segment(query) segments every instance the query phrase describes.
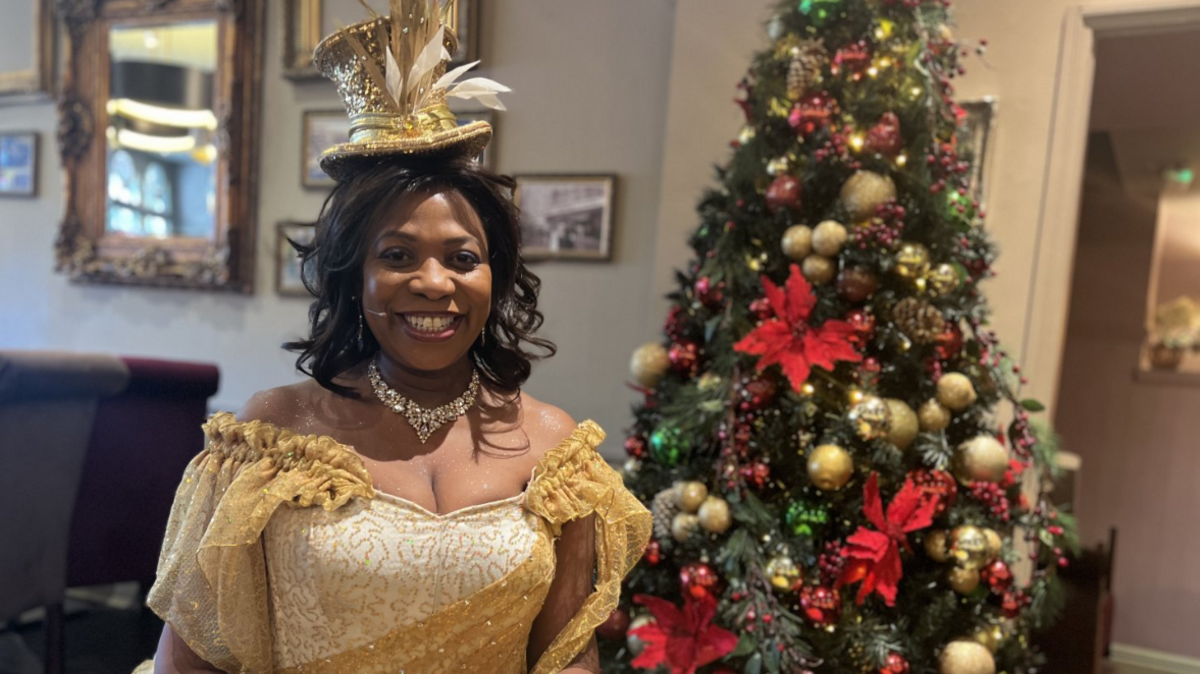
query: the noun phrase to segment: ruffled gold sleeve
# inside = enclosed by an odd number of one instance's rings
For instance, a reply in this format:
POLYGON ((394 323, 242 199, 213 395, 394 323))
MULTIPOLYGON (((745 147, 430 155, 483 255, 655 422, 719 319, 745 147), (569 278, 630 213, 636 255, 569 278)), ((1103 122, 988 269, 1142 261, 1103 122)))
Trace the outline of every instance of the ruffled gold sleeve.
POLYGON ((560 534, 564 523, 594 514, 596 561, 595 589, 530 670, 532 674, 557 674, 586 647, 595 628, 605 620, 618 605, 622 580, 640 559, 651 535, 651 514, 625 487, 621 478, 595 450, 605 437, 603 430, 593 422, 586 420, 568 440, 549 452, 540 463, 530 484, 525 507, 547 520, 555 537, 560 534))
POLYGON ((238 422, 232 414, 219 413, 205 423, 206 448, 189 463, 175 497, 158 565, 156 582, 150 590, 147 603, 200 657, 227 672, 266 673, 273 671, 266 565, 260 538, 271 515, 283 504, 293 507, 319 506, 332 512, 354 498, 373 498, 372 481, 358 456, 329 438, 299 435, 258 421, 238 422))

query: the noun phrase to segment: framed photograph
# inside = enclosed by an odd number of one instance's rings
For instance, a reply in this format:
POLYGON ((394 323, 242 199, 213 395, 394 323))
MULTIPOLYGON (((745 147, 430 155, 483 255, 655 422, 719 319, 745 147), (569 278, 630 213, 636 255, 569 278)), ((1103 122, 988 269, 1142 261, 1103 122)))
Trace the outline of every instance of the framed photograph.
POLYGON ((279 296, 312 297, 304 286, 301 275, 300 255, 289 241, 293 241, 303 244, 311 244, 315 235, 315 224, 290 221, 284 221, 277 224, 276 253, 276 289, 279 296))
POLYGON ((972 196, 982 204, 985 200, 985 171, 989 158, 989 147, 996 115, 997 104, 995 97, 987 97, 978 100, 962 102, 958 104, 966 111, 966 116, 961 123, 958 140, 958 152, 965 157, 969 157, 972 164, 970 176, 969 189, 972 196))
POLYGON ((322 171, 319 164, 319 158, 326 149, 335 145, 349 141, 350 120, 344 110, 331 110, 329 111, 305 111, 304 116, 302 146, 303 150, 302 163, 302 185, 307 188, 322 188, 331 187, 337 183, 322 171))
POLYGON ((556 259, 611 260, 616 184, 616 176, 612 174, 586 174, 582 175, 517 175, 516 203, 521 211, 522 253, 529 260, 556 259))
POLYGON ((38 137, 36 132, 25 132, 21 133, 0 133, 0 196, 32 197, 36 196, 37 180, 38 137))
POLYGON ((37 102, 53 97, 55 87, 56 15, 54 0, 29 0, 25 2, 5 3, 5 22, 12 27, 0 48, 0 95, 9 98, 5 103, 18 102, 37 102))
POLYGON ((498 132, 496 125, 495 113, 491 110, 486 110, 482 111, 455 112, 459 127, 477 121, 483 121, 487 122, 492 126, 493 132, 492 138, 488 146, 476 159, 483 167, 490 170, 493 168, 491 160, 497 140, 498 132))
MULTIPOLYGON (((285 33, 283 63, 285 76, 294 80, 321 79, 311 58, 320 41, 340 28, 369 19, 367 13, 358 0, 284 0, 285 19, 285 33)), ((449 18, 449 23, 455 26, 459 42, 458 49, 452 58, 451 68, 479 59, 479 32, 480 0, 459 0, 454 11, 449 18)), ((381 14, 387 14, 388 3, 383 0, 374 0, 369 3, 381 14)))

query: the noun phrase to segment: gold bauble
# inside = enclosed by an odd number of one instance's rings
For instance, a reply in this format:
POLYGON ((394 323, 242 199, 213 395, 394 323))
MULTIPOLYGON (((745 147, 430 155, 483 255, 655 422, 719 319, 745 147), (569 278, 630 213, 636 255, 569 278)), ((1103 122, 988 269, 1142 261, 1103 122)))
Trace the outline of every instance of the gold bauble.
POLYGON ((818 285, 822 285, 830 282, 836 276, 836 264, 830 259, 819 255, 813 254, 804 259, 802 265, 802 270, 805 277, 812 283, 818 285))
POLYGON ((1009 467, 1009 459, 1007 449, 992 435, 980 435, 959 445, 956 452, 954 463, 954 474, 963 484, 976 481, 999 482, 1003 480, 1009 467))
POLYGON ((634 634, 633 632, 638 629, 645 626, 655 624, 655 619, 650 615, 642 615, 633 619, 629 625, 627 632, 626 642, 629 653, 635 657, 645 650, 647 643, 634 634))
POLYGON ((714 533, 723 533, 730 528, 732 521, 730 509, 727 500, 714 496, 709 496, 700 507, 698 513, 700 524, 705 530, 714 533))
POLYGON ((875 396, 866 396, 851 408, 848 417, 858 436, 865 440, 872 440, 886 437, 891 429, 891 413, 890 408, 884 400, 875 396))
POLYGON ((679 542, 685 542, 696 531, 699 526, 699 519, 696 514, 684 513, 679 513, 673 518, 671 527, 672 537, 679 542))
POLYGON ((910 447, 919 433, 919 421, 916 413, 904 401, 889 398, 885 400, 890 412, 891 423, 887 436, 888 440, 899 449, 904 450, 910 447))
POLYGON ((922 405, 918 412, 918 418, 921 431, 926 432, 935 432, 943 430, 949 426, 951 419, 951 412, 936 400, 931 399, 922 405))
POLYGON ((643 345, 633 352, 630 365, 631 374, 640 385, 646 388, 655 388, 670 366, 670 362, 667 350, 662 344, 651 342, 643 345))
POLYGON ((939 380, 937 386, 937 400, 945 407, 956 412, 964 411, 977 401, 977 394, 971 381, 968 377, 960 373, 947 373, 939 380))
POLYGON ((845 226, 835 220, 827 220, 822 222, 813 230, 812 241, 813 250, 818 254, 827 257, 836 257, 849 237, 845 226))
POLYGON ((700 482, 696 481, 684 482, 681 489, 679 505, 686 513, 696 513, 704 502, 708 495, 708 491, 707 486, 700 482))
POLYGON ((781 248, 786 257, 794 261, 801 261, 811 254, 813 249, 813 230, 805 225, 795 225, 788 228, 781 239, 781 248))
POLYGON ((943 530, 937 529, 929 532, 924 539, 924 548, 928 556, 933 560, 940 563, 945 562, 949 559, 948 541, 948 533, 943 530))
POLYGON ((964 595, 969 594, 975 590, 980 585, 981 579, 979 570, 975 569, 959 567, 954 567, 948 572, 947 581, 950 587, 956 592, 964 595))
POLYGON ((992 625, 980 628, 973 636, 974 640, 981 644, 992 653, 995 653, 1006 637, 1003 628, 999 625, 992 625))
POLYGON ((994 658, 989 650, 982 645, 972 640, 959 640, 948 644, 939 658, 939 674, 996 674, 994 658))
POLYGON ((853 472, 853 460, 849 453, 839 445, 827 444, 816 447, 809 457, 807 468, 810 479, 819 489, 826 491, 835 491, 843 487, 849 480, 853 472))
POLYGON ((955 527, 951 532, 948 539, 950 555, 959 567, 977 571, 985 566, 989 559, 988 552, 988 541, 982 528, 969 525, 955 527))
POLYGON ((895 272, 903 278, 912 280, 922 277, 929 271, 930 263, 930 254, 928 249, 922 244, 910 242, 903 242, 895 255, 895 272))
POLYGON ((927 287, 930 293, 936 296, 946 295, 957 290, 960 284, 960 277, 957 268, 948 263, 942 263, 933 268, 926 277, 927 287))
POLYGON ((989 528, 983 529, 987 542, 987 554, 989 559, 995 559, 999 557, 1003 550, 1003 540, 999 533, 989 528))
POLYGON ((858 171, 845 182, 840 192, 840 200, 850 216, 850 221, 857 222, 865 220, 876 215, 877 207, 896 198, 896 187, 891 178, 868 171, 858 171))
POLYGON ((776 555, 771 558, 764 568, 764 572, 774 588, 783 591, 790 591, 795 589, 802 583, 803 577, 800 567, 788 555, 776 555))

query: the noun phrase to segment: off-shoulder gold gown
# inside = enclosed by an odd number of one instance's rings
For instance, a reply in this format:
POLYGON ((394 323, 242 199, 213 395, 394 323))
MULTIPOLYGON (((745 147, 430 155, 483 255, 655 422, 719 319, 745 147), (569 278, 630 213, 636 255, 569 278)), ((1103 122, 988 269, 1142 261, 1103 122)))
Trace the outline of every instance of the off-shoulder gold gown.
MULTIPOLYGON (((253 674, 306 672, 315 674, 484 672, 499 674, 556 674, 585 647, 595 627, 616 607, 622 579, 639 559, 650 536, 651 516, 596 450, 605 433, 593 421, 585 421, 540 460, 525 491, 518 496, 438 515, 403 499, 377 491, 358 454, 329 437, 297 434, 259 421, 238 422, 232 414, 217 413, 204 425, 206 448, 190 463, 177 492, 148 605, 204 659, 226 671, 253 674), (564 523, 595 514, 596 571, 594 592, 531 669, 524 660, 528 636, 555 574, 554 544, 564 523)), ((136 672, 153 671, 148 660, 136 672)))

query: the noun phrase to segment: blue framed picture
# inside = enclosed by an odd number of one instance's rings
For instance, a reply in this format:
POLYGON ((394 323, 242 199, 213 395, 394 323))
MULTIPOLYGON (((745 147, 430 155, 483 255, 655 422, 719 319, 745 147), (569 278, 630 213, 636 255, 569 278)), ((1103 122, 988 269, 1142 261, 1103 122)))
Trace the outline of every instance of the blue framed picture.
POLYGON ((24 132, 20 133, 0 133, 0 196, 36 197, 37 178, 38 134, 34 132, 24 132))

